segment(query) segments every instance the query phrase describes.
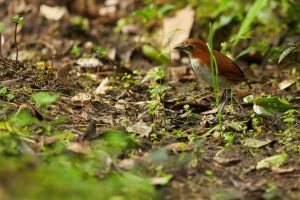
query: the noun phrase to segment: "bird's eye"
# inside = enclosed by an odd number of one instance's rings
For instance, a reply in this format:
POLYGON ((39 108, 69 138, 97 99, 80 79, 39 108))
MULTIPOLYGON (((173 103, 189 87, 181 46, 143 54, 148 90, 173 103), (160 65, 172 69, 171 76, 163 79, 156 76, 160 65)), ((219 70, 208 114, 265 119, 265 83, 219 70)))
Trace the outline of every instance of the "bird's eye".
POLYGON ((188 48, 190 50, 192 50, 196 47, 193 45, 189 45, 188 48))

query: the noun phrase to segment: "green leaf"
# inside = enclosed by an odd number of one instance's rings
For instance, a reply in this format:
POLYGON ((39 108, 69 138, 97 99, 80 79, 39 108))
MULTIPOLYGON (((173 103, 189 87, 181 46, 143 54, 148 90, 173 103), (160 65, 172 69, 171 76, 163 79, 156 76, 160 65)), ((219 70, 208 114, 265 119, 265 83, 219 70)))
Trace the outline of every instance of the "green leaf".
POLYGON ((2 23, 0 23, 0 33, 2 33, 4 31, 5 27, 6 26, 2 23))
POLYGON ((15 95, 10 93, 6 95, 7 99, 10 100, 14 99, 15 95))
POLYGON ((13 17, 13 23, 17 24, 18 25, 23 25, 24 23, 24 18, 18 15, 17 15, 13 17))
POLYGON ((72 47, 71 51, 71 55, 75 57, 79 57, 80 55, 80 49, 77 44, 74 44, 72 47))
POLYGON ((151 4, 147 7, 141 10, 140 10, 133 12, 134 17, 135 16, 137 16, 141 17, 143 22, 146 23, 149 21, 154 19, 157 15, 157 8, 153 3, 151 4))
POLYGON ((233 49, 235 48, 241 38, 244 38, 242 37, 250 28, 250 27, 254 20, 257 15, 262 8, 267 4, 268 0, 256 0, 254 4, 251 7, 247 13, 246 17, 245 18, 242 23, 238 33, 237 32, 236 38, 233 44, 233 49))
POLYGON ((97 53, 99 57, 106 57, 108 54, 108 49, 100 46, 98 45, 94 45, 93 48, 93 50, 97 53))
POLYGON ((248 104, 254 103, 253 102, 254 96, 253 95, 249 95, 243 98, 243 102, 244 102, 248 104))
POLYGON ((176 7, 174 5, 170 4, 165 4, 165 5, 158 9, 157 14, 159 17, 163 17, 165 13, 166 13, 174 9, 176 7))
POLYGON ((293 108, 294 107, 287 102, 278 98, 279 97, 268 97, 266 98, 258 98, 254 100, 254 104, 253 108, 256 113, 260 115, 271 116, 272 116, 277 113, 281 113, 293 108))
POLYGON ((273 167, 279 167, 284 164, 285 160, 286 162, 287 154, 285 153, 281 153, 283 154, 276 155, 269 157, 266 158, 258 162, 256 166, 256 169, 270 168, 273 167))
POLYGON ((21 111, 16 113, 12 113, 8 118, 8 122, 12 124, 13 126, 20 127, 24 127, 29 125, 35 122, 36 122, 37 119, 33 117, 30 111, 28 110, 23 110, 21 111))
POLYGON ((52 94, 47 92, 40 92, 36 93, 31 97, 35 100, 36 104, 36 105, 41 106, 47 106, 55 102, 59 99, 61 95, 56 93, 52 94))
POLYGON ((160 53, 158 50, 153 47, 149 45, 145 44, 144 46, 143 44, 142 51, 143 49, 143 54, 157 62, 161 64, 169 64, 170 62, 168 58, 160 53))
POLYGON ((4 87, 0 89, 0 94, 2 95, 6 95, 8 91, 6 87, 4 87))
POLYGON ((295 47, 297 46, 292 46, 288 48, 283 51, 279 57, 278 64, 288 55, 297 48, 295 47))

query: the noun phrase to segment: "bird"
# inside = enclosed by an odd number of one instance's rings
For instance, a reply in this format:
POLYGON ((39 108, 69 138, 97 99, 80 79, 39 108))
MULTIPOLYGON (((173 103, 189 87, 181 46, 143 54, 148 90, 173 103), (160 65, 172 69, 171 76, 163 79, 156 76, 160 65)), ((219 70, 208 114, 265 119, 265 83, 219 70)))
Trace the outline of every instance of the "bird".
MULTIPOLYGON (((210 58, 210 53, 209 49, 207 45, 204 41, 194 38, 187 39, 181 44, 174 48, 185 53, 189 56, 191 62, 191 66, 197 77, 199 77, 210 86, 213 87, 213 83, 211 71, 210 58)), ((221 105, 220 111, 222 112, 231 94, 232 87, 241 83, 244 82, 248 83, 243 72, 237 64, 231 59, 219 51, 213 50, 213 54, 215 58, 217 64, 218 70, 218 77, 219 89, 223 92, 220 99, 225 98, 221 105)))

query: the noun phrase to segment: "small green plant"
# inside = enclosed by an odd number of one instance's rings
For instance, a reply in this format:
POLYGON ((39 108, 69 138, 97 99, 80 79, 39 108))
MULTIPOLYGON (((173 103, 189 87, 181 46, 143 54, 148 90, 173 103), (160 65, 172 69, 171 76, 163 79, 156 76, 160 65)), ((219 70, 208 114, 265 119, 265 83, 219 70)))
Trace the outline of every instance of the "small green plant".
POLYGON ((14 99, 15 95, 8 91, 9 90, 5 87, 1 88, 0 89, 0 96, 6 97, 8 101, 10 101, 14 99))
MULTIPOLYGON (((262 9, 267 4, 268 0, 256 0, 247 13, 247 14, 243 21, 237 34, 232 35, 229 40, 229 42, 226 42, 222 43, 222 50, 220 50, 224 53, 227 53, 229 47, 231 48, 230 53, 231 51, 231 55, 233 55, 236 47, 240 40, 243 39, 249 38, 248 33, 251 27, 251 24, 254 22, 255 18, 257 15, 262 9)), ((243 51, 242 53, 245 54, 253 50, 253 47, 249 47, 249 48, 243 51)), ((240 57, 241 55, 237 56, 240 57)))
POLYGON ((0 23, 0 59, 3 59, 4 57, 2 53, 2 34, 5 28, 5 25, 2 23, 0 23))
POLYGON ((74 16, 70 17, 70 22, 71 26, 72 26, 77 30, 82 31, 86 31, 90 29, 88 28, 90 28, 88 19, 84 18, 80 16, 74 16))
POLYGON ((131 86, 131 85, 135 85, 139 83, 141 81, 137 79, 135 81, 134 76, 140 76, 140 72, 136 70, 133 70, 132 74, 124 73, 124 74, 121 79, 121 80, 125 82, 123 84, 124 88, 127 88, 131 86))
POLYGON ((18 15, 17 15, 13 17, 13 22, 15 25, 15 29, 14 33, 15 35, 15 41, 16 55, 16 59, 15 61, 17 65, 18 62, 18 50, 17 35, 17 30, 18 26, 22 26, 24 23, 24 18, 18 15))
POLYGON ((226 148, 231 147, 235 139, 235 135, 231 133, 225 133, 223 137, 226 143, 225 146, 226 148))
POLYGON ((157 66, 153 71, 149 71, 145 77, 142 81, 143 82, 149 80, 153 83, 149 88, 150 97, 152 100, 148 102, 149 109, 149 113, 153 118, 157 113, 157 107, 163 100, 165 94, 170 88, 171 87, 162 85, 162 80, 165 76, 166 75, 164 70, 162 66, 157 66))
POLYGON ((175 6, 170 4, 166 4, 160 8, 158 8, 154 3, 150 4, 146 7, 140 10, 134 11, 133 14, 134 16, 138 16, 142 21, 145 24, 156 19, 162 19, 165 14, 170 11, 174 9, 175 6))
POLYGON ((71 51, 71 55, 76 58, 80 56, 80 49, 77 44, 74 44, 72 47, 71 51))
POLYGON ((98 45, 94 45, 93 48, 93 49, 95 52, 98 58, 104 58, 108 56, 108 49, 98 45))
POLYGON ((284 113, 285 115, 283 117, 283 122, 290 125, 294 124, 296 121, 295 115, 297 112, 296 110, 292 109, 289 110, 284 113))

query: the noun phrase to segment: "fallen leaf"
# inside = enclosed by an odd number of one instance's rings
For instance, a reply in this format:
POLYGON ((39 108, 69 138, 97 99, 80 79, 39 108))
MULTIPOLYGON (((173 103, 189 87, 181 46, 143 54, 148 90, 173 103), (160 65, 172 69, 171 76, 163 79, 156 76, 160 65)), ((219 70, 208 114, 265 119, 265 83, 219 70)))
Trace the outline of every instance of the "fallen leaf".
POLYGON ((150 182, 154 185, 164 185, 168 184, 173 177, 173 175, 169 174, 170 175, 166 175, 162 177, 154 177, 150 179, 150 182))
POLYGON ((65 7, 61 7, 57 6, 58 7, 53 7, 43 4, 40 7, 40 11, 41 15, 45 17, 47 19, 57 21, 61 19, 67 12, 66 8, 65 7))
POLYGON ((77 94, 71 98, 71 101, 74 102, 81 102, 88 101, 92 99, 90 94, 86 93, 79 93, 77 94))
POLYGON ((5 87, 9 87, 15 85, 16 85, 17 82, 22 80, 26 78, 22 77, 20 78, 13 79, 2 81, 0 81, 0 86, 5 87))
POLYGON ((56 74, 56 79, 60 81, 63 85, 68 86, 74 86, 75 84, 68 79, 68 74, 71 69, 72 69, 72 65, 69 63, 67 64, 66 64, 60 67, 56 74))
MULTIPOLYGON (((31 60, 39 55, 40 55, 40 53, 36 51, 32 50, 21 50, 23 51, 19 51, 18 54, 18 61, 26 61, 31 60)), ((11 58, 13 60, 17 59, 16 58, 16 53, 14 53, 16 52, 12 53, 11 58)))
POLYGON ((176 12, 176 14, 174 17, 164 18, 163 25, 163 35, 164 33, 163 42, 164 46, 169 48, 172 49, 177 45, 181 44, 183 41, 189 37, 194 21, 195 12, 192 7, 189 5, 184 8, 176 12))
POLYGON ((173 143, 166 146, 165 145, 165 149, 172 150, 177 152, 188 151, 192 150, 192 147, 188 144, 181 142, 176 142, 178 143, 173 143))
POLYGON ((243 145, 248 147, 255 148, 259 148, 267 145, 271 143, 273 141, 267 140, 269 141, 263 141, 252 138, 248 138, 244 140, 243 145))
POLYGON ((108 91, 109 85, 108 87, 109 81, 108 77, 106 77, 99 85, 94 92, 94 94, 98 95, 99 94, 106 94, 107 89, 108 91))
POLYGON ((85 133, 83 137, 83 140, 90 140, 95 139, 98 135, 98 134, 96 130, 96 121, 92 120, 87 124, 87 125, 85 133))
POLYGON ((224 166, 228 166, 238 164, 236 163, 240 162, 240 158, 234 157, 222 157, 216 156, 212 159, 215 161, 219 164, 223 165, 224 166))
POLYGON ((104 65, 101 63, 99 59, 95 58, 81 58, 79 59, 78 59, 76 63, 82 67, 87 68, 93 68, 104 65))
POLYGON ((287 155, 286 153, 282 153, 282 154, 271 156, 264 159, 258 162, 256 166, 256 169, 270 168, 273 167, 279 167, 284 164, 285 160, 286 162, 287 155))
POLYGON ((131 132, 139 134, 139 137, 148 137, 149 135, 152 131, 152 127, 147 125, 146 123, 141 120, 140 121, 133 125, 132 126, 128 126, 126 129, 127 132, 131 132))
POLYGON ((271 168, 272 172, 279 174, 285 174, 300 171, 294 168, 296 167, 287 168, 273 167, 271 168))
POLYGON ((70 151, 77 153, 87 154, 88 153, 91 151, 90 146, 88 142, 73 142, 66 148, 70 151))
POLYGON ((279 85, 278 85, 280 90, 283 90, 289 87, 295 83, 297 81, 294 79, 287 79, 289 80, 285 80, 279 83, 279 85))

